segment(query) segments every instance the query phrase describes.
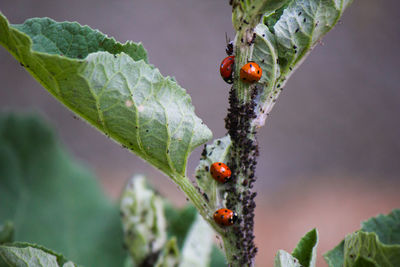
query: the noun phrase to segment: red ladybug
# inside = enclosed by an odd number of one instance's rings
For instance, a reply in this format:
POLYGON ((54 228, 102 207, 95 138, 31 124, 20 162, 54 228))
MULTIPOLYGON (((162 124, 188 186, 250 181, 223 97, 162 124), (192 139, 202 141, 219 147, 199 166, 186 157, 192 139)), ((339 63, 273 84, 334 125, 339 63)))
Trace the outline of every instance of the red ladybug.
POLYGON ((249 62, 242 67, 240 71, 240 79, 244 82, 249 83, 253 83, 259 81, 262 75, 262 70, 258 64, 254 62, 249 62))
POLYGON ((229 83, 229 84, 233 83, 233 77, 234 61, 235 57, 233 56, 228 56, 221 62, 220 69, 220 73, 225 82, 229 83))
POLYGON ((238 218, 237 214, 231 210, 223 208, 216 211, 213 216, 215 222, 221 226, 230 226, 234 224, 237 220, 238 218))
POLYGON ((216 162, 211 165, 210 172, 213 178, 219 182, 224 183, 226 183, 229 179, 231 176, 231 171, 229 167, 225 164, 221 162, 216 162))

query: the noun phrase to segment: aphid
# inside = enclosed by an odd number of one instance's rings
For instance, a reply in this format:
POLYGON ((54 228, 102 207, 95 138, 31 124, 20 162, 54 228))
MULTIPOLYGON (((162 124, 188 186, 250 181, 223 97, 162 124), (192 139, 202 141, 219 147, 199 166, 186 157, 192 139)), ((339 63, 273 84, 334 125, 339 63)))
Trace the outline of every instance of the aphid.
POLYGON ((230 180, 231 175, 231 171, 229 167, 225 164, 221 162, 216 162, 212 164, 210 170, 211 176, 217 181, 221 183, 225 183, 230 180))
POLYGON ((242 67, 240 71, 240 79, 244 82, 249 83, 253 83, 259 81, 262 75, 262 70, 258 64, 254 62, 249 62, 242 67))
POLYGON ((221 226, 230 226, 234 224, 237 221, 238 217, 236 213, 231 210, 223 208, 216 211, 213 216, 215 222, 221 226))
POLYGON ((232 84, 233 82, 233 77, 234 61, 235 57, 233 56, 227 56, 221 63, 220 68, 220 72, 221 76, 224 80, 226 82, 229 84, 232 84))
POLYGON ((230 56, 233 54, 234 46, 234 42, 232 41, 228 38, 226 32, 225 34, 226 40, 227 46, 226 44, 226 48, 225 50, 227 55, 230 56))

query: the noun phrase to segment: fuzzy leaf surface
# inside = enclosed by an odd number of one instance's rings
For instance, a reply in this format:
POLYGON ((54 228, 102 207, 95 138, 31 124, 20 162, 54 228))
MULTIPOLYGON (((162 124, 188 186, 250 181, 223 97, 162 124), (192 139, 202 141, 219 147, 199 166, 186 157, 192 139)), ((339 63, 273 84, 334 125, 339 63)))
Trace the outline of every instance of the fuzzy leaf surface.
POLYGON ((350 4, 351 0, 292 0, 286 2, 283 6, 272 12, 268 12, 264 15, 263 22, 255 27, 256 37, 252 56, 251 60, 253 60, 259 64, 263 70, 263 74, 259 83, 262 85, 260 96, 258 103, 256 125, 260 126, 264 125, 265 121, 285 83, 292 73, 300 64, 323 36, 333 28, 342 15, 346 7, 350 4))
POLYGON ((195 174, 196 180, 198 185, 206 195, 209 202, 210 207, 214 209, 218 207, 223 198, 222 194, 223 192, 224 185, 220 183, 213 179, 209 171, 211 166, 215 162, 222 162, 227 163, 229 155, 229 151, 231 144, 231 140, 229 136, 226 136, 219 139, 214 140, 212 144, 206 145, 203 151, 199 164, 196 169, 195 174))
POLYGON ((211 138, 211 132, 195 114, 190 97, 172 78, 162 76, 158 70, 147 63, 147 55, 142 45, 131 42, 121 44, 97 31, 77 23, 65 22, 56 22, 47 18, 36 18, 28 20, 23 25, 10 25, 4 16, 0 13, 0 43, 56 98, 99 130, 171 177, 181 177, 185 175, 187 159, 192 150, 211 138))
POLYGON ((118 208, 106 198, 99 185, 92 175, 85 169, 71 160, 70 156, 66 154, 46 124, 35 116, 8 115, 2 114, 0 118, 0 203, 10 203, 6 205, 0 205, 0 221, 12 221, 15 229, 14 240, 40 244, 61 253, 74 262, 87 266, 121 266, 126 253, 122 250, 122 228, 120 224, 118 208))

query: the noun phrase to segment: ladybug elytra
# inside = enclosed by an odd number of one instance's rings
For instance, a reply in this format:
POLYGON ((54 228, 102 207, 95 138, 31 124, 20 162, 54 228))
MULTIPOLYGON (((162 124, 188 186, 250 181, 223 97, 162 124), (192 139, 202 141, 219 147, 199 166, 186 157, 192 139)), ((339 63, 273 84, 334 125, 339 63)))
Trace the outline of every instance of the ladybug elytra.
POLYGON ((225 164, 221 162, 215 162, 211 165, 210 172, 212 177, 216 180, 221 183, 226 183, 229 179, 231 176, 231 171, 229 167, 225 164))
POLYGON ((249 83, 253 83, 259 81, 262 75, 262 70, 259 65, 255 62, 249 62, 242 67, 240 71, 240 79, 244 82, 249 83))
POLYGON ((224 80, 226 82, 230 84, 233 83, 233 77, 234 61, 235 57, 233 56, 229 56, 222 60, 220 67, 220 72, 221 76, 224 80))
POLYGON ((231 210, 223 208, 216 211, 213 216, 215 222, 221 226, 230 226, 234 224, 237 220, 238 218, 237 214, 231 210))

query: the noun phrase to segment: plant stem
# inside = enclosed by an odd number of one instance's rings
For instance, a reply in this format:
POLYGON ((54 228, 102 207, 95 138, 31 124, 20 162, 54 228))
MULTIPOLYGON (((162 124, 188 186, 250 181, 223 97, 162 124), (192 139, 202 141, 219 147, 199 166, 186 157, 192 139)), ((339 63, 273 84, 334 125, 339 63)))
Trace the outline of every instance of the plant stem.
POLYGON ((206 201, 202 195, 197 189, 190 181, 187 177, 183 176, 171 175, 174 181, 185 194, 192 203, 196 208, 200 214, 210 225, 218 234, 223 235, 223 231, 214 221, 212 216, 213 212, 206 201))

